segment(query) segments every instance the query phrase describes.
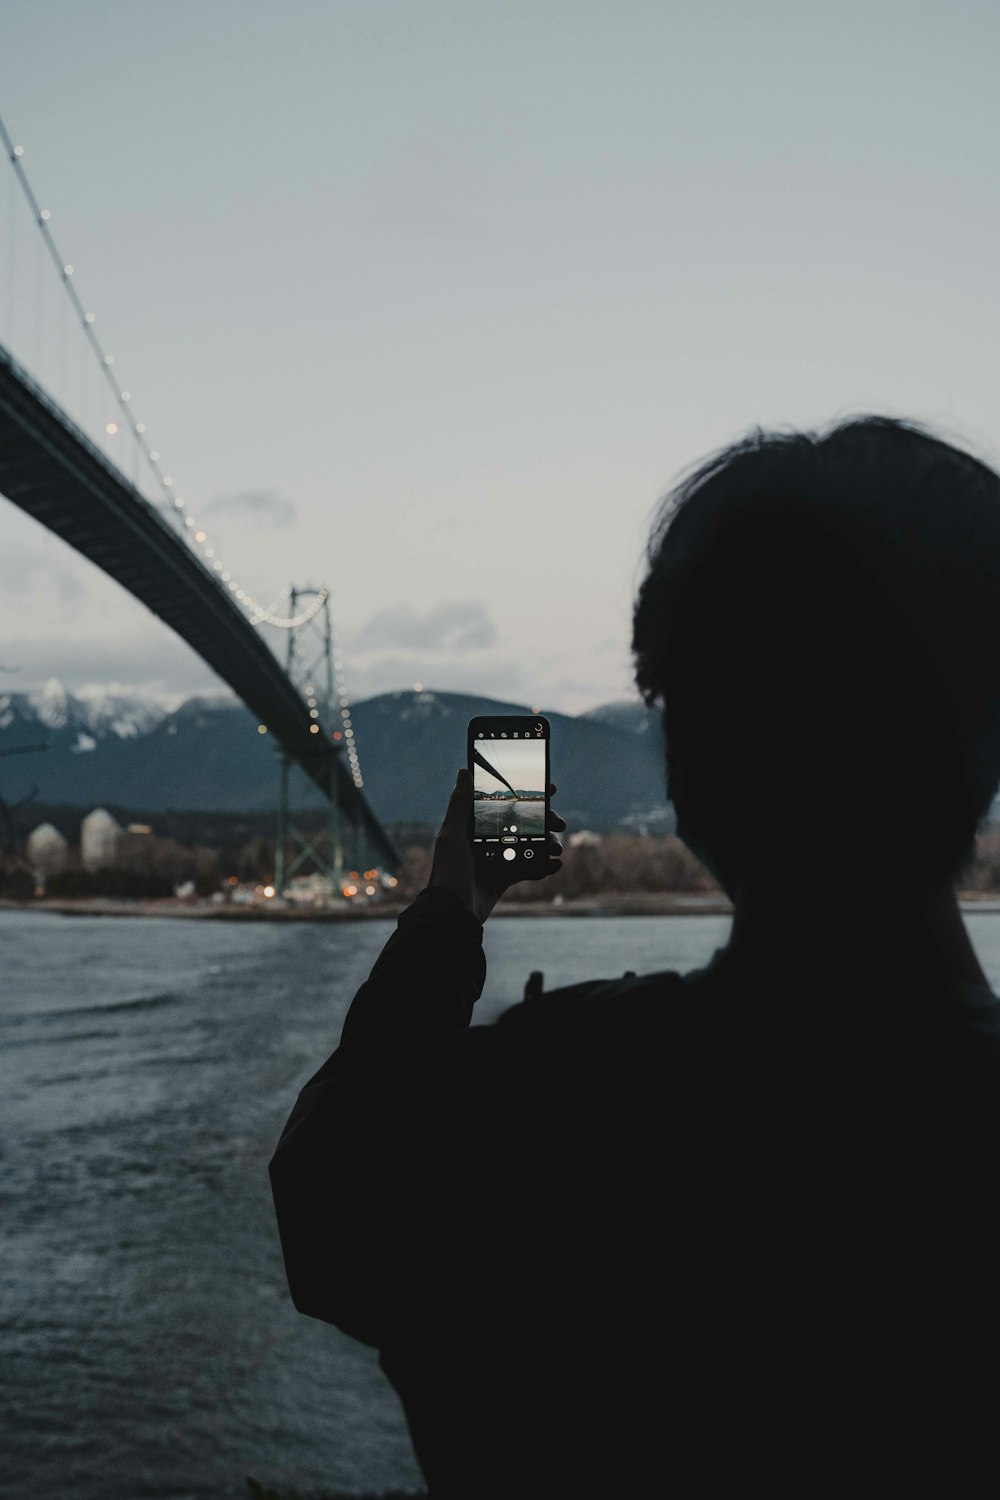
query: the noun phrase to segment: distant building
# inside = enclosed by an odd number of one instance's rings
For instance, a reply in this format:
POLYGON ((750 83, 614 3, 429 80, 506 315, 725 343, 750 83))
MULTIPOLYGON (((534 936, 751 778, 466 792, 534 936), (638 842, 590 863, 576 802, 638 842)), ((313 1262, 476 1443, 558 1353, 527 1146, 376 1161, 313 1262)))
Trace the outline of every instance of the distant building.
POLYGON ((123 829, 119 829, 115 841, 115 863, 133 869, 148 866, 152 852, 158 843, 150 826, 138 823, 130 823, 123 829))
POLYGON ((118 840, 122 832, 120 825, 106 809, 98 808, 85 815, 81 825, 81 859, 85 869, 94 870, 111 867, 115 864, 118 840))
POLYGON ((339 896, 339 891, 330 877, 319 873, 293 876, 286 886, 285 897, 291 902, 301 905, 321 907, 336 903, 339 896))
POLYGON ((27 855, 29 864, 36 875, 45 876, 55 873, 65 867, 68 850, 67 839, 50 823, 43 823, 35 828, 27 838, 27 855))

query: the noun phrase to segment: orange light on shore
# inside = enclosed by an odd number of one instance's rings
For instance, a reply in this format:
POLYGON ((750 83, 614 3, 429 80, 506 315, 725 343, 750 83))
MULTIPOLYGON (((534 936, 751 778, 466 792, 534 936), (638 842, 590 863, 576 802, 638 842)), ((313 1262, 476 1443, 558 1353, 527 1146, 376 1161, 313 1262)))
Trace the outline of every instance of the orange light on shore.
POLYGON ((351 884, 343 887, 343 895, 346 897, 352 897, 356 896, 358 892, 358 886, 351 884))

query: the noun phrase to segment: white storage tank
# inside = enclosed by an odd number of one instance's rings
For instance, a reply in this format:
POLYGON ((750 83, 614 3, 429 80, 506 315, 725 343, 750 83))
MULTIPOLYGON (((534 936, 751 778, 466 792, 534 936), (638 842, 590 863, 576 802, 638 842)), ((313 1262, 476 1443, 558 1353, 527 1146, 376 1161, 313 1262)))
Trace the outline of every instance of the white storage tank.
POLYGON ((116 861, 117 843, 123 829, 106 809, 97 808, 85 816, 81 825, 81 859, 85 868, 92 871, 113 866, 116 861))
POLYGON ((32 870, 39 875, 50 875, 64 868, 68 850, 67 839, 50 823, 43 823, 35 828, 29 835, 27 841, 27 857, 32 870))

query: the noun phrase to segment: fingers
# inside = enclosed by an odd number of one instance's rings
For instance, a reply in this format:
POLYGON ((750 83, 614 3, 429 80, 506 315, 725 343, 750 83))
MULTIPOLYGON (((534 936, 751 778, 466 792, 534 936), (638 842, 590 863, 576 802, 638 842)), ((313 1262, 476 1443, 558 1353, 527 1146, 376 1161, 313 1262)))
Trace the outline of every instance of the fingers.
MULTIPOLYGON (((565 831, 567 826, 566 822, 561 816, 550 809, 547 821, 548 836, 547 841, 547 849, 549 857, 549 872, 554 873, 562 868, 562 862, 559 857, 563 852, 563 844, 553 834, 565 831)), ((549 790, 550 797, 556 793, 557 787, 555 783, 550 783, 549 790)))
MULTIPOLYGON (((462 767, 458 771, 438 837, 445 837, 449 842, 453 839, 467 840, 473 803, 473 779, 469 769, 462 767)), ((564 832, 567 826, 566 821, 550 808, 547 819, 547 851, 549 858, 549 868, 552 872, 562 867, 559 856, 563 853, 563 845, 555 835, 564 832)), ((513 877, 505 871, 498 871, 489 883, 503 890, 522 876, 513 877)), ((558 787, 552 782, 549 787, 550 796, 554 795, 558 787)))
POLYGON ((457 771, 456 779, 439 832, 439 838, 466 837, 472 806, 472 781, 469 772, 464 768, 457 771))

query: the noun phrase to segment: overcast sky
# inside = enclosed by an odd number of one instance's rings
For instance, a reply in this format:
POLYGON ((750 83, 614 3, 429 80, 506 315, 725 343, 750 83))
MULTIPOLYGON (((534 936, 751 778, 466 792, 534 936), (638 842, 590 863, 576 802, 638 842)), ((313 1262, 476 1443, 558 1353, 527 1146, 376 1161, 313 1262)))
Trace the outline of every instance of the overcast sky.
MULTIPOLYGON (((495 0, 5 0, 0 12, 0 110, 86 303, 151 436, 234 576, 268 602, 291 584, 329 584, 352 695, 424 683, 573 713, 630 694, 629 612, 653 507, 686 466, 755 425, 812 426, 864 410, 913 416, 999 461, 1000 9, 993 1, 691 0, 495 0)), ((164 625, 10 504, 0 501, 0 666, 0 689, 61 677, 71 687, 110 681, 174 695, 213 687, 213 677, 164 625)), ((38 268, 14 232, 0 239, 0 339, 25 343, 38 268)), ((10 167, 1 161, 0 213, 16 215, 10 167)))

